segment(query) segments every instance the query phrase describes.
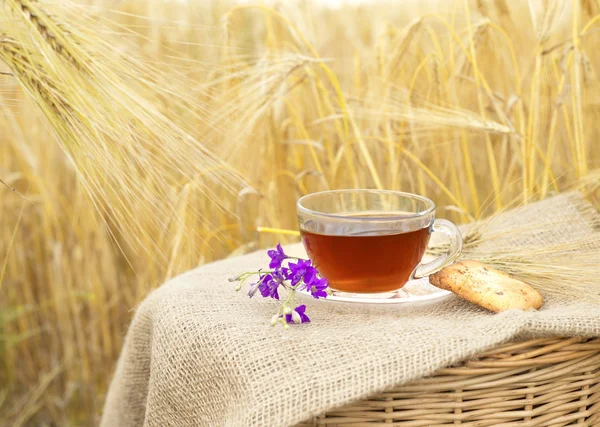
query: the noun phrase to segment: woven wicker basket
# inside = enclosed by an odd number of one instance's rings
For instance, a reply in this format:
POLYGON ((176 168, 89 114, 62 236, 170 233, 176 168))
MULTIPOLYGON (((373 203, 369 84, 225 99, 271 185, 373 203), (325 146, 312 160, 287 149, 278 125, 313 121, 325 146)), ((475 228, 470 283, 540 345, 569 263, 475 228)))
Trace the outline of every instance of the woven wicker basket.
POLYGON ((316 426, 337 426, 370 427, 378 425, 385 426, 452 426, 457 425, 474 427, 493 426, 501 427, 566 426, 600 426, 600 339, 536 339, 502 346, 460 365, 440 370, 434 376, 411 383, 331 411, 322 416, 299 425, 303 427, 316 426))

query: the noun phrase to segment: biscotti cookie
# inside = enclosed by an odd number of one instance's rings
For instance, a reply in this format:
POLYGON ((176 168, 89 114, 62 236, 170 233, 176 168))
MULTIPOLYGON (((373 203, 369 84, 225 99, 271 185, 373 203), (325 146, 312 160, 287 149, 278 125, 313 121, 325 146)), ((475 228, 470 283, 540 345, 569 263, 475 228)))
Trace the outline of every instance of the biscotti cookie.
POLYGON ((537 310, 542 306, 543 300, 541 294, 525 282, 520 281, 501 271, 473 260, 463 260, 447 267, 429 277, 430 283, 439 288, 451 291, 458 296, 493 312, 499 312, 511 309, 527 310, 532 308, 537 310))

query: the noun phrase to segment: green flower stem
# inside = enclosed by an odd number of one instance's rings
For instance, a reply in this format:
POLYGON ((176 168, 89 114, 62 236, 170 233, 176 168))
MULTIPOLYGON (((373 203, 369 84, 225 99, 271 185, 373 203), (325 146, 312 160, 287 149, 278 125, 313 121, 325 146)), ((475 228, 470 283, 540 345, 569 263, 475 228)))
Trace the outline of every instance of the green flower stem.
POLYGON ((253 275, 260 274, 268 274, 273 273, 276 271, 274 270, 268 270, 264 271, 258 271, 246 272, 239 275, 238 278, 244 278, 244 280, 249 277, 253 275))

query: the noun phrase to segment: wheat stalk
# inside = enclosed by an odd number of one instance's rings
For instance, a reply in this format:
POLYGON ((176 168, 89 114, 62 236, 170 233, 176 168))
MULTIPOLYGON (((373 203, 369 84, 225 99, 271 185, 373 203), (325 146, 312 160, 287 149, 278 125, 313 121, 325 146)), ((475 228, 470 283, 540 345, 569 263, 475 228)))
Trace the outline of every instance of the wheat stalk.
MULTIPOLYGON (((21 54, 8 39, 4 36, 3 49, 7 64, 32 94, 61 138, 65 148, 78 164, 82 177, 98 207, 117 219, 116 225, 124 232, 129 243, 133 243, 139 251, 146 246, 139 237, 149 227, 163 228, 166 222, 178 216, 167 197, 170 185, 181 179, 189 181, 195 174, 208 171, 227 188, 232 188, 242 182, 234 171, 185 131, 132 90, 124 80, 127 76, 117 75, 111 66, 119 59, 106 50, 103 42, 98 44, 99 50, 93 54, 79 50, 85 58, 95 57, 93 70, 87 66, 87 71, 93 72, 93 77, 88 73, 80 73, 80 68, 63 67, 52 59, 32 52, 21 54), (139 212, 144 223, 130 223, 126 218, 133 214, 132 206, 147 210, 139 212), (153 152, 156 144, 150 142, 159 140, 165 149, 158 157, 153 152), (128 203, 124 204, 117 194, 124 191, 134 198, 128 203), (161 209, 164 213, 156 216, 155 209, 161 209), (83 147, 82 141, 88 141, 93 144, 83 147)), ((76 37, 79 31, 69 31, 70 38, 53 36, 45 29, 52 28, 48 16, 38 4, 26 0, 18 10, 28 22, 36 27, 45 42, 59 54, 77 50, 73 48, 67 49, 65 43, 72 47, 80 44, 76 37), (58 39, 64 48, 59 48, 58 39)), ((220 204, 219 198, 211 194, 212 188, 206 188, 206 194, 216 205, 220 204)), ((153 85, 144 87, 145 92, 159 89, 153 85)), ((157 247, 153 250, 160 255, 162 250, 157 247)))
POLYGON ((66 118, 65 112, 69 112, 69 107, 63 102, 63 98, 50 81, 42 75, 33 72, 39 64, 33 64, 33 58, 38 57, 37 53, 27 49, 23 46, 19 44, 13 39, 0 33, 0 57, 13 71, 13 76, 17 76, 24 85, 34 97, 38 98, 41 104, 46 104, 57 115, 61 117, 66 118))
POLYGON ((76 59, 71 52, 73 48, 73 39, 69 40, 70 34, 64 27, 64 25, 56 22, 54 17, 47 13, 37 0, 4 0, 5 4, 11 9, 13 13, 22 15, 33 30, 37 31, 54 51, 60 56, 65 58, 70 63, 82 70, 86 69, 85 63, 76 59))

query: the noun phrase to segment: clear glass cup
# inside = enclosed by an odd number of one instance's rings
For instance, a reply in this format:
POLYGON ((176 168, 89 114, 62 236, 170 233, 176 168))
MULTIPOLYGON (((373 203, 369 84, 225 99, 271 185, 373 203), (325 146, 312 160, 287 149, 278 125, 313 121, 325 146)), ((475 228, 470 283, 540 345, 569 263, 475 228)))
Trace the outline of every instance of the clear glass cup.
POLYGON ((310 259, 322 275, 328 279, 331 288, 337 295, 369 297, 387 297, 404 286, 410 280, 425 277, 438 271, 456 260, 462 249, 462 236, 455 224, 443 219, 435 219, 435 204, 427 198, 413 194, 394 191, 357 189, 325 191, 306 195, 297 201, 297 214, 302 241, 310 259), (427 263, 421 263, 430 237, 433 232, 444 233, 450 240, 448 252, 427 263))

